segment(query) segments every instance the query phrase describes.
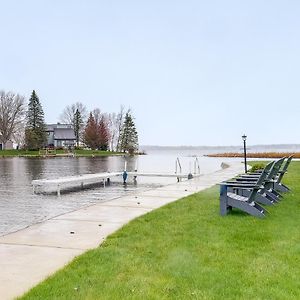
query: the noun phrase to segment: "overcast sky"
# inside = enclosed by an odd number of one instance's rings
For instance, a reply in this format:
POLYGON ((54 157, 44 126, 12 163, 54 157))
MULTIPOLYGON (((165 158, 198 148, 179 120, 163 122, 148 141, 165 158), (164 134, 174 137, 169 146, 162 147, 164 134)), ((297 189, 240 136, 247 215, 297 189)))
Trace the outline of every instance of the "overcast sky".
POLYGON ((117 112, 121 104, 133 108, 141 144, 170 145, 237 145, 241 143, 241 135, 246 132, 250 144, 299 143, 300 87, 300 2, 296 0, 242 1, 173 1, 154 0, 144 1, 97 1, 87 0, 27 1, 0 0, 1 7, 0 30, 0 89, 11 90, 29 98, 31 91, 35 89, 43 105, 47 122, 56 122, 64 107, 77 101, 85 103, 89 110, 98 107, 104 112, 117 112))

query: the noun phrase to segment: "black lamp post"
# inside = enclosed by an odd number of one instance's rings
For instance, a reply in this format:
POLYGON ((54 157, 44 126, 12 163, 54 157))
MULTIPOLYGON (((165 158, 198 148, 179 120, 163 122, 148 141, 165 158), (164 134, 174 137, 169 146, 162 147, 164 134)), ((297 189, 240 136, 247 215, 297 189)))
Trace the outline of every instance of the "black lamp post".
POLYGON ((246 153, 246 142, 247 136, 244 134, 242 137, 243 141, 244 151, 244 159, 245 173, 247 173, 247 168, 246 153))

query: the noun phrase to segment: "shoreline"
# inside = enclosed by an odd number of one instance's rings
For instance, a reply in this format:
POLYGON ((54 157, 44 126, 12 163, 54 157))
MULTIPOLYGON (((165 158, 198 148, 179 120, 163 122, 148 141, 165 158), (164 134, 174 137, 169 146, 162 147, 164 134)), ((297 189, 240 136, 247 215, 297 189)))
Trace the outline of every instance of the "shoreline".
MULTIPOLYGON (((67 157, 71 158, 82 157, 96 157, 119 156, 123 156, 128 154, 121 152, 104 151, 98 150, 74 150, 74 152, 67 152, 64 150, 56 150, 56 152, 51 152, 47 154, 41 152, 36 150, 31 151, 27 150, 17 150, 13 149, 15 150, 1 150, 0 153, 0 159, 3 158, 12 158, 16 157, 29 158, 56 158, 67 157)), ((134 155, 138 155, 140 154, 136 154, 134 155)))
MULTIPOLYGON (((270 159, 268 158, 274 159, 278 158, 287 157, 291 155, 293 155, 293 158, 300 158, 300 152, 258 152, 254 153, 247 153, 247 158, 263 158, 270 159)), ((226 153, 207 154, 203 156, 208 157, 217 157, 236 158, 243 158, 244 156, 244 154, 243 153, 235 152, 224 152, 226 153)))

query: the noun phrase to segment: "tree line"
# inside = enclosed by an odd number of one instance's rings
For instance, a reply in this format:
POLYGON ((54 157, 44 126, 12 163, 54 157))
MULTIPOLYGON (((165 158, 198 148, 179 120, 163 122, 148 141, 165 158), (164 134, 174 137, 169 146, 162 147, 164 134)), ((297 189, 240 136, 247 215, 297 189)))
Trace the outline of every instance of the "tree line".
MULTIPOLYGON (((133 115, 131 110, 121 106, 119 113, 102 113, 100 109, 96 108, 89 112, 83 103, 77 102, 65 108, 60 116, 59 121, 64 124, 71 124, 73 129, 76 140, 76 147, 87 147, 93 149, 135 153, 138 150, 138 135, 135 124, 133 115)), ((18 94, 11 92, 6 92, 2 90, 0 93, 0 141, 5 149, 5 144, 9 141, 13 141, 20 147, 31 150, 41 149, 47 146, 47 138, 46 125, 42 105, 34 89, 27 105, 24 97, 18 94)))

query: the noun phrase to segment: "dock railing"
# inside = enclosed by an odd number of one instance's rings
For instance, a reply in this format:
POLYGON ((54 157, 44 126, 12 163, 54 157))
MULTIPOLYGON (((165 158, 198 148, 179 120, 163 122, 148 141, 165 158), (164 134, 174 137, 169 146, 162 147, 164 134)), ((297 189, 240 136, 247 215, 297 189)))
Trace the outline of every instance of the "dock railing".
POLYGON ((198 158, 199 157, 195 157, 194 164, 194 172, 195 176, 196 174, 200 174, 200 164, 198 158))
MULTIPOLYGON (((179 170, 179 174, 183 173, 182 172, 182 167, 180 162, 179 157, 177 157, 175 163, 175 172, 176 176, 178 174, 178 170, 179 170)), ((181 177, 177 177, 177 180, 178 182, 181 181, 181 177)))

